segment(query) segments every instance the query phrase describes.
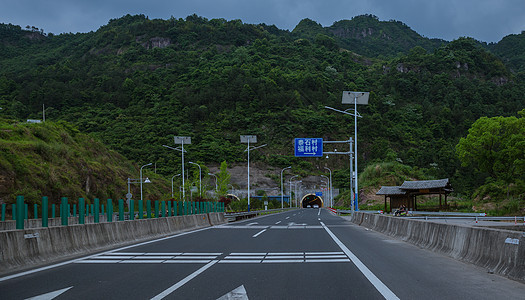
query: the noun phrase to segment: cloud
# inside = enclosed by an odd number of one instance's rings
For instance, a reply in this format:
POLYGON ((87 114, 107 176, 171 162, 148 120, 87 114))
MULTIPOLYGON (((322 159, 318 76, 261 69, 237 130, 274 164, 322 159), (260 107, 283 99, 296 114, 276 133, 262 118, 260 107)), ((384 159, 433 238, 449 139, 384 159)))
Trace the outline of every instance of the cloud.
POLYGON ((519 33, 525 29, 525 7, 522 0, 355 0, 197 0, 190 1, 174 0, 152 0, 148 1, 130 0, 50 0, 46 1, 28 0, 0 0, 2 9, 0 13, 0 22, 11 23, 22 26, 31 25, 42 28, 47 32, 59 33, 66 32, 85 32, 96 30, 111 19, 118 18, 126 14, 144 14, 152 18, 168 19, 170 17, 183 18, 194 13, 207 18, 241 19, 244 23, 260 23, 273 24, 282 29, 292 30, 301 19, 309 18, 325 26, 329 26, 337 21, 364 14, 372 14, 383 20, 396 20, 405 23, 421 35, 451 40, 463 36, 470 36, 482 41, 494 42, 511 33, 519 33))

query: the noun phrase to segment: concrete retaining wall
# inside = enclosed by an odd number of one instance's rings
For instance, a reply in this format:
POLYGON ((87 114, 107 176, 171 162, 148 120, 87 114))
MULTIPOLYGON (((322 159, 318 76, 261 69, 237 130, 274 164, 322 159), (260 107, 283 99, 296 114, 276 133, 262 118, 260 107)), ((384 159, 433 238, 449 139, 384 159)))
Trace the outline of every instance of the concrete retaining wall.
POLYGON ((179 216, 162 218, 92 224, 63 226, 4 231, 0 231, 0 274, 35 266, 55 262, 64 259, 113 248, 189 230, 207 227, 224 223, 224 213, 211 213, 206 214, 179 216))
POLYGON ((463 226, 459 225, 436 223, 420 220, 412 220, 408 218, 403 218, 357 212, 352 216, 352 222, 368 228, 405 241, 426 249, 446 255, 455 259, 474 264, 495 273, 509 277, 516 280, 525 281, 525 235, 520 232, 487 228, 463 226))

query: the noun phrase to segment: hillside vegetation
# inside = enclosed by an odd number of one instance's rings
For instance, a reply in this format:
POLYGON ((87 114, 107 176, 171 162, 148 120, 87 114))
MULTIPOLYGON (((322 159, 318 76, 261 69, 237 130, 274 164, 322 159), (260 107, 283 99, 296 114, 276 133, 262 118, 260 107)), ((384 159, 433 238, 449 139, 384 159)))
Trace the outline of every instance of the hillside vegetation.
MULTIPOLYGON (((0 118, 0 202, 13 202, 17 195, 23 195, 27 203, 39 203, 43 195, 49 197, 51 203, 59 203, 60 197, 68 197, 73 204, 81 197, 86 198, 90 203, 94 198, 107 199, 121 199, 126 191, 127 178, 137 178, 136 165, 90 136, 82 133, 66 122, 48 122, 36 124, 22 123, 0 118)), ((160 190, 165 190, 167 184, 151 173, 147 174, 156 184, 147 186, 150 198, 159 198, 161 194, 160 190)), ((132 190, 136 196, 139 188, 133 184, 132 190)))
MULTIPOLYGON (((151 20, 143 15, 127 16, 112 20, 95 32, 73 34, 47 35, 4 24, 0 28, 0 114, 14 119, 41 118, 42 103, 46 108, 46 119, 67 121, 137 164, 156 161, 158 173, 166 176, 178 173, 180 153, 163 148, 163 144, 172 144, 174 135, 192 136, 192 145, 188 146, 187 159, 218 165, 221 161, 238 162, 247 159, 238 135, 256 134, 260 144, 267 143, 267 147, 254 151, 252 159, 280 168, 292 165, 296 172, 323 172, 326 165, 335 170, 337 187, 345 187, 348 180, 348 157, 332 156, 328 159, 298 159, 293 156, 292 139, 299 137, 319 137, 329 140, 341 140, 353 135, 353 119, 326 109, 324 106, 346 109, 341 103, 341 92, 345 90, 371 91, 369 105, 360 107, 358 166, 362 169, 373 163, 396 161, 415 169, 428 178, 450 178, 457 193, 470 198, 490 175, 471 166, 462 167, 456 152, 456 146, 475 121, 481 117, 514 116, 523 109, 525 84, 519 43, 523 41, 523 34, 504 38, 500 44, 487 45, 467 37, 450 42, 424 38, 399 21, 379 21, 375 16, 360 16, 325 27, 305 18, 291 33, 266 24, 244 24, 241 20, 207 19, 193 15, 185 19, 151 20)), ((513 189, 519 195, 523 188, 513 189)))

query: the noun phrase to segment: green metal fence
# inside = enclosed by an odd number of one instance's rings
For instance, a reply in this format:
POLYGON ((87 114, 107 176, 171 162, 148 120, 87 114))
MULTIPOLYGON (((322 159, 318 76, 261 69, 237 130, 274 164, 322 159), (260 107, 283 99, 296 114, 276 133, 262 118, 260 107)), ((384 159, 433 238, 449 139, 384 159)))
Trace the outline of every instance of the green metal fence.
MULTIPOLYGON (((67 197, 62 197, 58 206, 58 212, 55 204, 49 205, 49 201, 48 197, 42 197, 41 204, 33 204, 32 219, 39 219, 40 216, 42 227, 49 227, 49 216, 54 219, 57 211, 62 226, 68 226, 72 217, 77 220, 78 224, 86 224, 86 217, 91 216, 92 223, 100 223, 100 214, 106 214, 106 218, 107 222, 122 221, 149 218, 161 218, 184 215, 199 214, 203 214, 213 212, 225 212, 224 203, 220 202, 159 201, 154 201, 153 207, 155 211, 152 211, 151 200, 147 200, 144 206, 144 201, 140 200, 136 202, 130 199, 127 206, 123 199, 119 199, 117 203, 118 210, 114 212, 113 199, 107 199, 106 204, 106 211, 98 198, 93 199, 93 204, 86 203, 85 198, 80 198, 74 203, 70 203, 67 197)), ((24 196, 17 196, 16 202, 10 205, 12 219, 16 221, 16 229, 24 229, 25 220, 29 220, 29 206, 24 201, 24 196)), ((1 221, 6 221, 9 211, 9 204, 1 204, 1 221)))

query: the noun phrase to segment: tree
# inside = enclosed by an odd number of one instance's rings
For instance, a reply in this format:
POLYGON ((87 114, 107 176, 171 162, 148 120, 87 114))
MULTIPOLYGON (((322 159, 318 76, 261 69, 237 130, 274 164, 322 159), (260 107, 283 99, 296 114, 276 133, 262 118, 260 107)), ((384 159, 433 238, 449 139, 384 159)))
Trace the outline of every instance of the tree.
POLYGON ((218 193, 219 197, 225 196, 227 194, 228 188, 228 184, 230 183, 231 175, 227 170, 227 162, 223 161, 221 164, 219 173, 217 175, 217 179, 218 193))
POLYGON ((519 113, 520 118, 514 117, 482 117, 475 122, 469 130, 466 138, 461 138, 456 147, 456 152, 461 162, 462 166, 472 166, 479 172, 487 173, 492 178, 497 181, 504 182, 507 187, 507 198, 509 195, 509 189, 510 185, 522 177, 525 171, 525 109, 519 113))

